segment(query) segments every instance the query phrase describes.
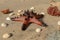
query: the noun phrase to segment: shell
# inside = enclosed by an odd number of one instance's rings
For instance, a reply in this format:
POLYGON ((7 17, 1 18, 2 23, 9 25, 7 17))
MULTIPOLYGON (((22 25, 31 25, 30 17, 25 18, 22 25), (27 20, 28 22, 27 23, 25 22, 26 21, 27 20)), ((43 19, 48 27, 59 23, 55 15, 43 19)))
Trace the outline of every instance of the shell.
POLYGON ((18 10, 18 13, 22 12, 22 10, 18 10))
POLYGON ((5 14, 9 14, 10 10, 8 9, 3 9, 5 10, 0 11, 5 14))
POLYGON ((58 21, 58 25, 60 25, 60 21, 58 21))
POLYGON ((45 15, 45 13, 43 12, 39 13, 45 15))
POLYGON ((10 17, 7 17, 6 20, 9 20, 7 21, 11 20, 10 17))
POLYGON ((41 32, 41 28, 37 28, 36 31, 37 32, 41 32))
POLYGON ((9 33, 5 33, 4 35, 3 33, 3 38, 7 38, 11 37, 11 34, 9 33))
POLYGON ((32 7, 31 6, 30 10, 34 10, 36 8, 32 7))
POLYGON ((22 14, 18 13, 17 12, 17 16, 20 16, 22 14))
POLYGON ((23 15, 23 10, 17 10, 19 11, 15 14, 18 16, 23 15))
POLYGON ((14 14, 15 13, 10 13, 9 16, 13 16, 14 14))
POLYGON ((7 27, 7 23, 2 23, 1 26, 3 27, 7 27))
POLYGON ((47 10, 47 12, 49 15, 56 16, 60 16, 60 11, 58 7, 56 6, 51 7, 53 6, 49 6, 47 10))

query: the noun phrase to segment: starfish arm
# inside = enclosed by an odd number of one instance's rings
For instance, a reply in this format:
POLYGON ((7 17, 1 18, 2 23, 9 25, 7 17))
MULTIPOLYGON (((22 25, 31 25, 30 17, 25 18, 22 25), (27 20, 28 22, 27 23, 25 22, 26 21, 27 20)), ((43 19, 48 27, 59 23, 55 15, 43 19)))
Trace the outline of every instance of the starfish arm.
POLYGON ((31 18, 29 22, 31 22, 39 25, 45 27, 49 26, 48 25, 42 21, 37 20, 39 19, 33 18, 32 19, 31 18))
POLYGON ((24 21, 26 17, 24 16, 22 16, 17 18, 13 18, 10 20, 20 22, 24 22, 24 21))
POLYGON ((27 20, 23 23, 22 28, 22 30, 25 31, 31 23, 30 24, 27 20))
POLYGON ((42 26, 42 22, 35 18, 31 18, 29 22, 31 22, 39 25, 42 26))
POLYGON ((32 22, 36 24, 37 24, 41 26, 42 26, 42 22, 37 20, 32 22))

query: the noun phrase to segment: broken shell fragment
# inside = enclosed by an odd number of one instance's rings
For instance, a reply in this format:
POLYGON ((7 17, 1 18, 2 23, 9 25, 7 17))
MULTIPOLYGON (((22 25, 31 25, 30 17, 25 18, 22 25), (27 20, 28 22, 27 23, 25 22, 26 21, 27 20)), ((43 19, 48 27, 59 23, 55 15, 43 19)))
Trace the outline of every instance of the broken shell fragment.
POLYGON ((6 20, 9 20, 7 21, 11 20, 10 17, 7 17, 6 20))
POLYGON ((41 32, 41 28, 37 28, 36 31, 37 32, 41 32))
POLYGON ((58 25, 60 25, 60 21, 58 21, 58 25))
POLYGON ((22 14, 18 13, 17 12, 17 16, 20 16, 22 14))
POLYGON ((45 15, 45 13, 43 12, 39 13, 45 15))
POLYGON ((32 7, 31 6, 30 10, 34 10, 36 8, 32 7))
POLYGON ((5 33, 4 35, 3 33, 3 38, 9 38, 13 35, 10 33, 5 33))
POLYGON ((3 27, 7 27, 9 25, 6 23, 2 23, 1 26, 3 27))
POLYGON ((14 14, 15 13, 10 13, 9 16, 13 16, 14 14))
POLYGON ((17 16, 22 16, 23 14, 23 12, 19 13, 17 13, 17 16))
POLYGON ((18 10, 18 13, 22 12, 22 10, 18 10))

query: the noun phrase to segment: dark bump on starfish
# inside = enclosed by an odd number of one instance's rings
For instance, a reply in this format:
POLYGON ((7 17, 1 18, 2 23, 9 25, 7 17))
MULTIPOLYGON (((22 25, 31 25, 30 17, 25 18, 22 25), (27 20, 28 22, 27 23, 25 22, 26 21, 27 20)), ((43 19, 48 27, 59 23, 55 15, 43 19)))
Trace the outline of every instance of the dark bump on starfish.
POLYGON ((13 22, 15 18, 11 18, 11 19, 13 22))
POLYGON ((33 18, 33 16, 30 17, 33 18))
POLYGON ((26 17, 25 20, 28 20, 26 17))

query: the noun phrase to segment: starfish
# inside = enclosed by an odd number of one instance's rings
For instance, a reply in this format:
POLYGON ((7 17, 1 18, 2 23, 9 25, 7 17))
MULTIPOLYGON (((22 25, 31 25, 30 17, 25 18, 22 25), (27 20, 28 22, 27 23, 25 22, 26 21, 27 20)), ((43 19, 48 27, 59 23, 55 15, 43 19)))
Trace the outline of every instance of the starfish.
POLYGON ((40 25, 41 27, 42 25, 47 26, 45 23, 39 20, 40 19, 44 17, 44 15, 40 14, 42 15, 38 15, 32 11, 30 13, 29 10, 28 10, 24 12, 23 16, 18 17, 14 18, 12 18, 12 22, 13 21, 23 22, 22 29, 24 32, 32 22, 33 23, 40 25))

